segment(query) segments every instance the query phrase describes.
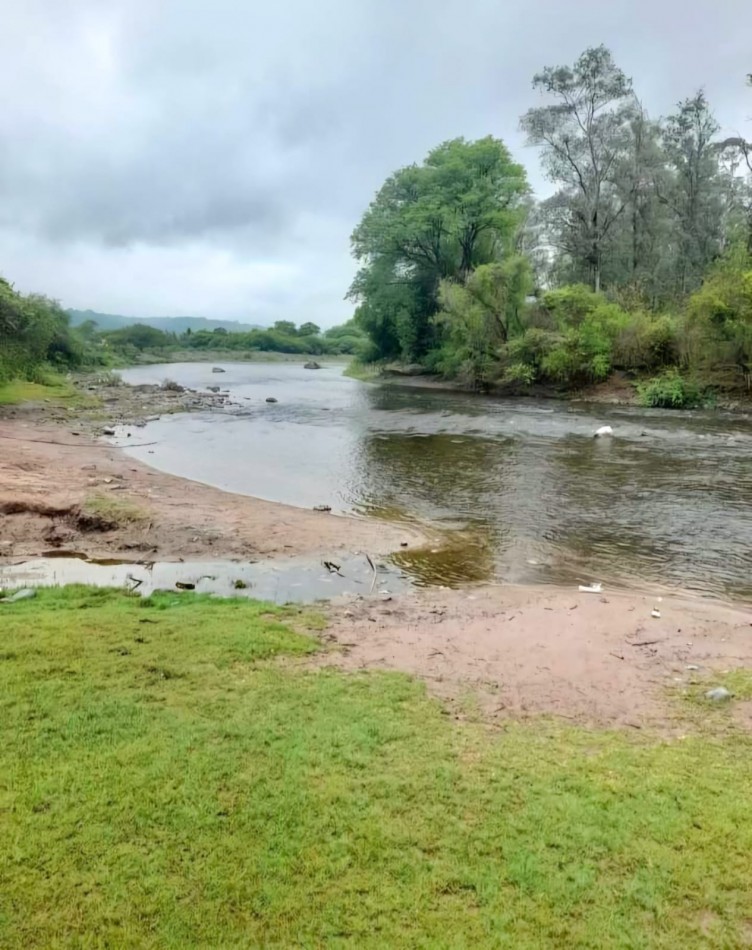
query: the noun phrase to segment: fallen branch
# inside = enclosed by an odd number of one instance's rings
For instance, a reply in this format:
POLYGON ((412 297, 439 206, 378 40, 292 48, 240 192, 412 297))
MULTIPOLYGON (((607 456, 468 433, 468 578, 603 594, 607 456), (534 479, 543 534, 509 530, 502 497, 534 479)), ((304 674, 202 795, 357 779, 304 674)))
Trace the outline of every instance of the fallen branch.
MULTIPOLYGON (((26 438, 13 436, 0 433, 0 438, 10 440, 23 442, 56 445, 60 446, 81 448, 84 443, 80 442, 73 443, 42 439, 26 438)), ((91 442, 87 443, 87 447, 93 447, 106 449, 107 448, 120 447, 106 444, 91 442)), ((151 442, 147 443, 128 443, 126 447, 130 448, 135 447, 144 447, 159 444, 158 442, 151 442)))

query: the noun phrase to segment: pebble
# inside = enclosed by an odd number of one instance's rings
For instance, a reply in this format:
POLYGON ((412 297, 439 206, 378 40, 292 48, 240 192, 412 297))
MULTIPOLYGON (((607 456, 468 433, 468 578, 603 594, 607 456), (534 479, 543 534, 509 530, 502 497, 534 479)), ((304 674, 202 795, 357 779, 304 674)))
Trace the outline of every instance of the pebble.
POLYGON ((722 687, 717 687, 710 690, 705 693, 705 698, 715 702, 724 701, 730 699, 732 695, 729 690, 721 686, 722 687))

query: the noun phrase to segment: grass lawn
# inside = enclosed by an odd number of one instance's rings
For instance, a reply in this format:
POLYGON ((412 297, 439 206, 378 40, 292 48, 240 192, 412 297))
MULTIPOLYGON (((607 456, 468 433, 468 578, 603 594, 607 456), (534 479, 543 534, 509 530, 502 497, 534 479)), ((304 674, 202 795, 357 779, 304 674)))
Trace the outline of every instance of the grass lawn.
POLYGON ((122 593, 72 588, 0 608, 0 947, 469 947, 742 947, 752 942, 752 740, 737 731, 664 743, 636 735, 593 732, 540 721, 493 732, 479 724, 450 721, 419 683, 395 674, 351 674, 307 669, 305 658, 317 642, 303 631, 307 615, 250 602, 163 595, 144 601, 122 593))

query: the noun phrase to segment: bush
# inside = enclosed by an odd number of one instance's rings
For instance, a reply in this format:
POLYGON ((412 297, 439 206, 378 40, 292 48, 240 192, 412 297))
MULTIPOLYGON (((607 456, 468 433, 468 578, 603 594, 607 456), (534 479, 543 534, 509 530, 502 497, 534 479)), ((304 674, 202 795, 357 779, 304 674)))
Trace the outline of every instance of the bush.
POLYGON ((611 370, 611 341, 595 326, 585 323, 578 328, 571 328, 540 362, 541 375, 553 382, 568 386, 573 386, 602 381, 607 378, 611 370))
POLYGON ((638 385, 638 396, 640 404, 645 407, 682 409, 695 408, 702 405, 705 401, 702 393, 696 384, 680 374, 676 368, 670 368, 660 375, 644 383, 638 385))
POLYGON ((676 363, 679 357, 678 333, 676 320, 667 316, 656 317, 640 311, 629 314, 630 319, 616 334, 613 350, 613 364, 616 368, 631 370, 645 370, 658 369, 676 363))
POLYGON ((504 375, 505 382, 521 384, 527 386, 531 385, 536 381, 537 375, 536 367, 529 363, 519 362, 509 365, 506 369, 504 375))

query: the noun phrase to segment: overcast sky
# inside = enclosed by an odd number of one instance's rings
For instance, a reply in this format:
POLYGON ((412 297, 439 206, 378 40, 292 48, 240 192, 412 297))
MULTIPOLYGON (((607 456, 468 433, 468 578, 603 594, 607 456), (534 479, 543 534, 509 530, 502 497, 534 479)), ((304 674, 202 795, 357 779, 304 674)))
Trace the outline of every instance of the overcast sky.
POLYGON ((544 190, 535 151, 526 149, 518 129, 519 115, 539 101, 531 88, 531 76, 544 65, 571 63, 585 47, 604 42, 629 76, 652 115, 666 114, 676 102, 703 85, 725 132, 752 135, 752 94, 743 81, 752 68, 752 2, 748 0, 347 0, 26 0, 4 0, 0 35, 0 272, 22 290, 45 292, 70 307, 136 315, 200 315, 266 322, 283 318, 332 325, 350 317, 351 307, 342 299, 355 269, 349 254, 349 234, 383 179, 396 167, 420 160, 431 147, 450 137, 500 136, 527 167, 534 188, 544 190))

